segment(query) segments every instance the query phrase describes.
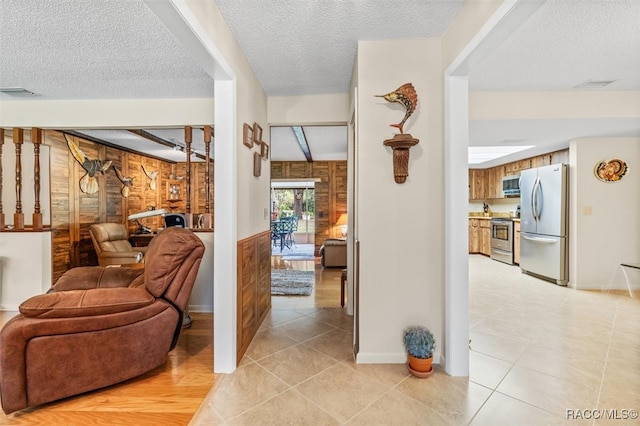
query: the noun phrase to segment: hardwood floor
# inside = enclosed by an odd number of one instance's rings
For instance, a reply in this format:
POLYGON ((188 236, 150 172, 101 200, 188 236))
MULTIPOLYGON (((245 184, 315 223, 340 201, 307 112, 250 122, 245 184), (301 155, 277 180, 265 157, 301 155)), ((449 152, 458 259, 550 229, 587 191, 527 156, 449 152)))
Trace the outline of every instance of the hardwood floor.
MULTIPOLYGON (((192 313, 193 323, 191 328, 183 330, 177 346, 169 355, 164 365, 144 375, 120 384, 40 406, 30 408, 8 415, 0 412, 0 425, 187 425, 204 399, 218 384, 218 375, 213 374, 213 314, 192 313)), ((340 307, 340 268, 324 269, 319 265, 319 260, 306 260, 284 261, 281 256, 272 256, 272 269, 316 270, 316 281, 312 295, 307 297, 293 296, 272 296, 272 308, 283 309, 294 308, 299 309, 319 307, 340 307)), ((0 312, 0 325, 4 325, 16 312, 0 312)))
MULTIPOLYGON (((139 377, 119 384, 52 403, 30 408, 8 415, 0 414, 0 425, 187 425, 203 400, 215 384, 216 376, 213 372, 213 314, 192 313, 193 322, 191 328, 183 330, 177 346, 169 355, 165 364, 139 377)), ((0 318, 3 324, 16 313, 1 312, 0 318)))

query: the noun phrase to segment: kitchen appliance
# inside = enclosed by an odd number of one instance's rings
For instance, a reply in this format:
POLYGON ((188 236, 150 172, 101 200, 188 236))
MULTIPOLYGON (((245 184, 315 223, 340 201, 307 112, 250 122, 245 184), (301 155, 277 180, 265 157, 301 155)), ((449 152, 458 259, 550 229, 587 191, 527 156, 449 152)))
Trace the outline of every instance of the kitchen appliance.
POLYGON ((520 178, 521 200, 520 266, 522 271, 554 282, 560 285, 567 285, 568 279, 568 243, 567 239, 568 223, 568 166, 564 164, 557 164, 522 171, 520 178))
POLYGON ((490 223, 491 237, 491 243, 490 258, 496 260, 509 264, 513 264, 513 223, 511 219, 505 218, 492 218, 490 223))
POLYGON ((519 183, 520 175, 511 175, 503 177, 502 182, 502 192, 504 197, 520 197, 521 195, 520 187, 519 183))

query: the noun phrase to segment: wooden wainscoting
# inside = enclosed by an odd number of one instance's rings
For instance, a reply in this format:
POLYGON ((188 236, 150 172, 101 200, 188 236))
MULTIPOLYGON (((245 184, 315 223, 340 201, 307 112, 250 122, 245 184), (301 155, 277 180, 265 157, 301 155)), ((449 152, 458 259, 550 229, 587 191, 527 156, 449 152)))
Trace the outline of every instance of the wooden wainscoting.
POLYGON ((237 291, 237 362, 239 363, 260 326, 271 308, 271 266, 270 262, 271 252, 271 231, 266 231, 237 242, 237 274, 238 278, 237 291))

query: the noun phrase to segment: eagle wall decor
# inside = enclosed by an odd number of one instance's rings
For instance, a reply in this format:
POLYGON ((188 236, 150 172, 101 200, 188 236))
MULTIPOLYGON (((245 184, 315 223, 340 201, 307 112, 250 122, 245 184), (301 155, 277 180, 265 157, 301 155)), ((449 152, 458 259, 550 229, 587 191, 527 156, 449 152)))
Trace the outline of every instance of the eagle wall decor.
POLYGON ((156 180, 159 172, 157 171, 152 171, 150 172, 146 170, 144 166, 140 166, 145 174, 149 179, 150 180, 149 185, 150 189, 152 190, 156 190, 157 186, 156 180))
POLYGON ((66 140, 71 153, 87 173, 80 179, 80 188, 84 193, 93 194, 97 192, 99 188, 97 180, 95 176, 98 172, 105 173, 111 165, 112 161, 110 160, 105 161, 97 159, 89 159, 84 153, 73 141, 67 134, 63 134, 66 140))
POLYGON ((114 166, 113 168, 116 174, 116 175, 123 185, 121 192, 122 196, 126 198, 129 197, 130 193, 130 188, 132 184, 134 177, 124 176, 120 170, 116 167, 114 166))
POLYGON ((418 96, 412 83, 405 83, 395 90, 384 95, 373 95, 376 97, 382 97, 388 102, 401 104, 405 110, 405 114, 402 120, 397 124, 391 124, 391 126, 399 129, 400 134, 395 134, 392 139, 385 140, 383 144, 392 148, 393 152, 393 164, 394 178, 395 182, 400 184, 405 182, 408 176, 409 156, 409 149, 419 143, 419 140, 404 132, 404 125, 409 117, 413 114, 418 104, 418 96))

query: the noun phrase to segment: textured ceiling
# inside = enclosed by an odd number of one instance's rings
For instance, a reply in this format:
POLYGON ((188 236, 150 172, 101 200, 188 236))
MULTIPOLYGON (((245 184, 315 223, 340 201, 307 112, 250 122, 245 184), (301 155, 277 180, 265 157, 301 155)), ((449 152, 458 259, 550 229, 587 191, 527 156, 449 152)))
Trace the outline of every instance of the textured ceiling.
POLYGON ((344 93, 348 91, 355 59, 358 40, 374 40, 431 37, 440 37, 463 6, 464 0, 352 0, 348 1, 308 0, 215 0, 219 8, 266 92, 270 96, 313 94, 344 93))
POLYGON ((469 82, 471 90, 525 91, 540 90, 548 91, 568 90, 588 80, 617 80, 603 89, 608 90, 640 90, 640 0, 549 0, 506 40, 485 60, 470 71, 469 82))
MULTIPOLYGON (((83 0, 0 0, 0 87, 22 87, 39 95, 28 99, 119 99, 213 97, 213 81, 201 68, 145 4, 137 0, 111 0, 107 1, 83 0)), ((0 93, 0 100, 16 99, 8 95, 0 93)))

